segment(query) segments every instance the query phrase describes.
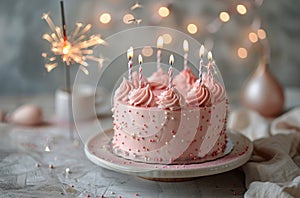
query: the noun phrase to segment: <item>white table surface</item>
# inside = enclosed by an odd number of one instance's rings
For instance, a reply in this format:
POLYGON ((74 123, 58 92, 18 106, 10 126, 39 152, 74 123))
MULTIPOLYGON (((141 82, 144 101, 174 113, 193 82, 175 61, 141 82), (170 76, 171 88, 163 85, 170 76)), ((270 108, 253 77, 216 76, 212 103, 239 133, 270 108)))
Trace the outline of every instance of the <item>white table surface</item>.
MULTIPOLYGON (((0 124, 0 197, 102 197, 151 197, 243 197, 243 194, 246 190, 244 184, 244 173, 239 169, 216 175, 201 177, 190 181, 180 182, 160 182, 150 181, 132 176, 114 172, 96 166, 85 157, 82 144, 74 144, 69 139, 68 132, 68 128, 62 125, 56 125, 52 124, 36 127, 21 127, 4 124, 0 124), (71 170, 71 174, 66 174, 66 168, 71 170), (50 152, 44 150, 48 145, 50 152), (49 168, 49 164, 54 165, 53 169, 49 168), (37 162, 41 167, 36 167, 37 162)), ((54 113, 54 94, 46 94, 44 95, 15 97, 11 96, 0 96, 0 109, 10 112, 22 104, 31 103, 41 106, 45 115, 45 120, 52 120, 54 113)), ((300 88, 291 88, 286 90, 286 105, 287 109, 300 104, 300 88)), ((79 132, 84 142, 92 135, 99 132, 98 126, 98 120, 93 120, 80 125, 86 130, 79 132)), ((111 116, 100 116, 99 119, 102 130, 106 130, 112 127, 112 120, 111 116)), ((232 99, 232 104, 237 105, 236 94, 229 94, 232 99)))

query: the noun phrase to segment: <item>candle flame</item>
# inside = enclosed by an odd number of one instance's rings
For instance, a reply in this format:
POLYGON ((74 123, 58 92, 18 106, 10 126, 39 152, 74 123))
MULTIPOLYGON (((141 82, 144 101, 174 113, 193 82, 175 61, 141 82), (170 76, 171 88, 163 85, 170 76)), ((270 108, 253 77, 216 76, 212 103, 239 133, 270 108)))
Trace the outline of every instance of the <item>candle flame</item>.
POLYGON ((163 37, 161 36, 159 36, 157 40, 157 48, 163 48, 163 44, 164 40, 163 42, 163 37))
POLYGON ((202 58, 203 58, 205 50, 204 45, 201 45, 199 52, 199 56, 202 58))
POLYGON ((139 54, 138 59, 139 64, 142 64, 143 62, 143 60, 141 54, 139 54))
POLYGON ((172 66, 174 62, 174 58, 173 54, 171 54, 169 60, 169 64, 172 66))
POLYGON ((211 61, 213 60, 212 52, 210 50, 208 53, 208 60, 211 61))
MULTIPOLYGON (((44 39, 51 45, 49 56, 52 58, 48 58, 48 54, 44 52, 42 55, 47 61, 45 65, 46 70, 49 72, 58 66, 58 61, 61 60, 68 65, 72 63, 76 63, 84 66, 88 66, 86 59, 94 60, 92 58, 87 58, 87 56, 92 57, 93 50, 90 48, 99 44, 105 44, 105 41, 101 39, 100 35, 93 35, 86 39, 87 32, 91 29, 91 25, 89 24, 85 26, 80 23, 76 23, 76 28, 71 34, 67 36, 68 40, 66 40, 62 32, 62 29, 54 25, 53 21, 48 13, 44 13, 42 16, 42 19, 45 20, 49 27, 52 32, 49 34, 45 34, 41 37, 44 39)), ((86 74, 88 74, 87 68, 82 67, 78 67, 86 74)))
POLYGON ((187 40, 184 40, 183 45, 184 52, 188 52, 189 50, 189 45, 187 40))
POLYGON ((130 47, 127 51, 127 56, 128 60, 131 60, 133 56, 133 47, 130 47))

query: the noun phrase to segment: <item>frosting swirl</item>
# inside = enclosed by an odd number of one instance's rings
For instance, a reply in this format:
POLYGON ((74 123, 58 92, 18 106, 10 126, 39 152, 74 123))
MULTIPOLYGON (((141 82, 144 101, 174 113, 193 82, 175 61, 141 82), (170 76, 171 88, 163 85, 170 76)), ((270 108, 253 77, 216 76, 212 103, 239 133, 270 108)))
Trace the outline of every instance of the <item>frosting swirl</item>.
POLYGON ((133 88, 133 86, 128 80, 123 77, 123 80, 120 86, 115 92, 114 100, 119 101, 127 102, 128 100, 128 95, 133 88))
POLYGON ((188 68, 186 69, 181 71, 180 74, 184 76, 183 77, 187 80, 185 81, 191 85, 197 80, 197 78, 192 72, 190 68, 188 68))
POLYGON ((181 105, 180 103, 181 101, 181 95, 178 93, 176 89, 170 88, 172 89, 167 89, 167 90, 161 93, 162 94, 158 96, 158 102, 157 100, 158 108, 164 109, 175 110, 180 109, 181 105))
POLYGON ((225 91, 222 85, 216 81, 213 81, 209 87, 210 90, 212 95, 213 95, 214 101, 215 102, 219 102, 223 100, 224 100, 225 96, 225 91))
POLYGON ((210 106, 211 104, 211 95, 209 90, 205 85, 201 85, 199 86, 194 86, 188 93, 186 99, 186 103, 190 105, 202 107, 205 106, 210 106))
POLYGON ((168 85, 168 78, 169 78, 165 71, 161 68, 158 69, 158 70, 151 75, 148 79, 149 82, 152 89, 159 90, 165 89, 168 85))
MULTIPOLYGON (((138 88, 139 86, 139 75, 137 71, 134 71, 132 74, 132 83, 134 87, 134 88, 138 88)), ((147 80, 143 75, 142 80, 142 87, 147 86, 145 85, 149 83, 148 82, 147 80)))
POLYGON ((130 93, 128 97, 129 99, 129 104, 134 106, 147 107, 151 105, 154 98, 153 94, 150 88, 149 84, 147 84, 146 87, 139 88, 133 89, 130 93))
POLYGON ((182 74, 179 74, 174 78, 173 83, 177 90, 184 96, 186 96, 188 92, 191 88, 191 85, 190 84, 186 82, 186 80, 182 74))

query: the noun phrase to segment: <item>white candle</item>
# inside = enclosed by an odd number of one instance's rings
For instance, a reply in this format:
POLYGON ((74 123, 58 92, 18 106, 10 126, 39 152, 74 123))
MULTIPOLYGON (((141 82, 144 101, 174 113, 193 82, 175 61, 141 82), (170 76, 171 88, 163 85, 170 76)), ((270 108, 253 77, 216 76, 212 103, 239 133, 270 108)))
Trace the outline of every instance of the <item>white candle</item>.
POLYGON ((199 85, 203 84, 202 83, 202 73, 203 61, 204 51, 204 47, 202 44, 199 51, 200 60, 199 67, 199 85))
POLYGON ((142 86, 142 80, 143 76, 142 72, 143 70, 141 65, 143 61, 141 54, 140 53, 138 57, 139 67, 139 88, 143 87, 142 86))
POLYGON ((172 88, 173 74, 173 68, 174 58, 173 54, 171 54, 169 60, 169 65, 170 65, 168 73, 169 75, 169 83, 168 88, 171 89, 172 88))
POLYGON ((208 60, 209 62, 207 66, 207 76, 210 83, 212 79, 211 71, 210 73, 213 58, 212 56, 212 52, 210 50, 208 53, 208 60))
POLYGON ((131 83, 132 81, 132 68, 133 64, 132 60, 133 54, 133 49, 131 46, 127 51, 128 65, 128 78, 131 83))
POLYGON ((184 67, 186 71, 188 68, 188 64, 187 66, 188 61, 188 57, 189 45, 187 40, 184 40, 183 44, 184 54, 184 67))
POLYGON ((161 57, 161 49, 163 46, 163 37, 161 36, 159 36, 157 40, 157 49, 158 47, 157 54, 157 69, 161 68, 160 67, 161 57))

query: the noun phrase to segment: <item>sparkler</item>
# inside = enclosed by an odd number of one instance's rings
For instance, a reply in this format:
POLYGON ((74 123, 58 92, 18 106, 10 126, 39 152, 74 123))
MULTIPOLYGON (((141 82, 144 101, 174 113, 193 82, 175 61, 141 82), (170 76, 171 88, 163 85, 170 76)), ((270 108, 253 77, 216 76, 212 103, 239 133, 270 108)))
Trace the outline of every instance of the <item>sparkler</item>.
MULTIPOLYGON (((79 68, 88 76, 88 71, 86 67, 88 66, 87 60, 97 61, 99 64, 103 62, 103 58, 98 58, 92 55, 94 51, 90 48, 100 44, 105 44, 104 40, 101 39, 100 35, 93 35, 86 39, 88 33, 92 26, 89 24, 85 26, 80 23, 76 23, 76 27, 74 31, 69 35, 67 35, 66 25, 65 18, 63 1, 60 1, 62 22, 62 29, 54 24, 51 18, 48 13, 44 13, 42 17, 47 23, 49 27, 52 32, 51 34, 44 34, 42 38, 46 40, 50 43, 51 47, 49 54, 45 52, 41 54, 48 61, 45 65, 46 70, 49 72, 58 66, 60 60, 65 64, 65 88, 68 93, 71 94, 70 71, 70 65, 74 63, 80 64, 79 68)), ((73 127, 71 123, 73 119, 71 110, 72 106, 72 99, 70 94, 68 101, 69 115, 69 128, 70 136, 71 140, 74 140, 73 127)))
POLYGON ((61 60, 69 66, 73 63, 81 64, 80 69, 86 74, 88 74, 88 70, 86 68, 88 65, 87 60, 95 61, 99 63, 103 62, 103 58, 93 56, 93 50, 90 48, 100 44, 105 44, 105 40, 101 39, 100 35, 92 35, 87 40, 87 34, 90 30, 92 26, 89 24, 84 26, 82 23, 76 23, 76 27, 73 32, 68 35, 64 36, 64 30, 62 31, 60 27, 54 25, 49 13, 44 13, 41 18, 46 21, 52 33, 43 35, 43 39, 49 42, 51 46, 50 53, 42 53, 42 56, 48 61, 45 65, 46 70, 49 72, 58 66, 59 59, 61 60))

